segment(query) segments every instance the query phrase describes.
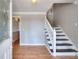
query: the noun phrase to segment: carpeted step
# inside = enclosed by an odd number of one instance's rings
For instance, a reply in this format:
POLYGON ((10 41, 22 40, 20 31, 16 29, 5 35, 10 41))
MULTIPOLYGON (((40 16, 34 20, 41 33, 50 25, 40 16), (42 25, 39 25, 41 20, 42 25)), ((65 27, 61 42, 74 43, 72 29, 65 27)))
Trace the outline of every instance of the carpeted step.
POLYGON ((60 44, 56 44, 56 46, 61 46, 59 47, 64 46, 72 46, 72 44, 68 43, 62 43, 60 44))
POLYGON ((56 39, 56 41, 68 41, 70 39, 61 38, 63 39, 56 39))
POLYGON ((56 52, 78 52, 76 50, 72 49, 56 49, 56 52))

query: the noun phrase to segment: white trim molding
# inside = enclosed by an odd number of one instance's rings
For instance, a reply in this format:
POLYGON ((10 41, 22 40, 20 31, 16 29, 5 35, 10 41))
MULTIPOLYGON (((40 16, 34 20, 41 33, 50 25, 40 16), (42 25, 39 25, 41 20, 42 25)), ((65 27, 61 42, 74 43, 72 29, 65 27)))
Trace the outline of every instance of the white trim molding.
POLYGON ((62 53, 56 53, 56 56, 78 56, 78 53, 77 52, 73 52, 69 53, 70 52, 65 53, 61 52, 62 53))
POLYGON ((20 46, 45 46, 45 44, 27 44, 21 43, 20 46))
POLYGON ((27 15, 31 15, 31 14, 35 15, 40 14, 38 15, 42 14, 40 15, 46 15, 46 12, 13 12, 13 14, 17 14, 21 15, 19 14, 27 15))

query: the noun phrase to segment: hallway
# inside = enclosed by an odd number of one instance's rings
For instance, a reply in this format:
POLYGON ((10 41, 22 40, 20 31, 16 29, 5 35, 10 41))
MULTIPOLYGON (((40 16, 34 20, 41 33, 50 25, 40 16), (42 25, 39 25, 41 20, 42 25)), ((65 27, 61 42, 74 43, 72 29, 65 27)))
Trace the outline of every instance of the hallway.
POLYGON ((45 48, 47 47, 41 46, 21 46, 20 48, 20 44, 19 46, 18 41, 16 41, 13 46, 13 59, 52 59, 52 56, 49 54, 47 49, 45 48))
POLYGON ((21 46, 17 43, 19 42, 17 40, 13 45, 13 59, 79 59, 76 57, 71 57, 73 56, 69 57, 63 57, 65 56, 61 57, 56 57, 56 58, 51 56, 48 52, 49 51, 45 48, 47 47, 41 46, 21 46))

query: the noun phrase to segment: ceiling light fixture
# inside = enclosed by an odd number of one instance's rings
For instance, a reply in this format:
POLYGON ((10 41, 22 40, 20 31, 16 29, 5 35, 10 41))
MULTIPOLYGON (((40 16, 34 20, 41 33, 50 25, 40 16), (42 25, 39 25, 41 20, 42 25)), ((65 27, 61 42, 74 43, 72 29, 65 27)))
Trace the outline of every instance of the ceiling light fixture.
POLYGON ((37 0, 32 0, 32 3, 35 4, 37 3, 37 0))

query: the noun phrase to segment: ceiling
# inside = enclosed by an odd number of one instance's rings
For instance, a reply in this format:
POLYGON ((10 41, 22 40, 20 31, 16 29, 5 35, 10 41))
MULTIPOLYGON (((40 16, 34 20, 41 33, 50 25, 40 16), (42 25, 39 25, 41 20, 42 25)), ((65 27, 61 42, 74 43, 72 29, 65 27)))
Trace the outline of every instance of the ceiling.
POLYGON ((52 4, 53 3, 52 0, 37 0, 37 4, 34 5, 34 3, 33 5, 31 0, 13 0, 13 11, 16 12, 46 12, 52 4))
POLYGON ((74 0, 37 0, 37 4, 33 5, 35 4, 32 4, 32 0, 12 0, 13 6, 13 12, 45 12, 51 7, 53 3, 73 3, 74 0))

